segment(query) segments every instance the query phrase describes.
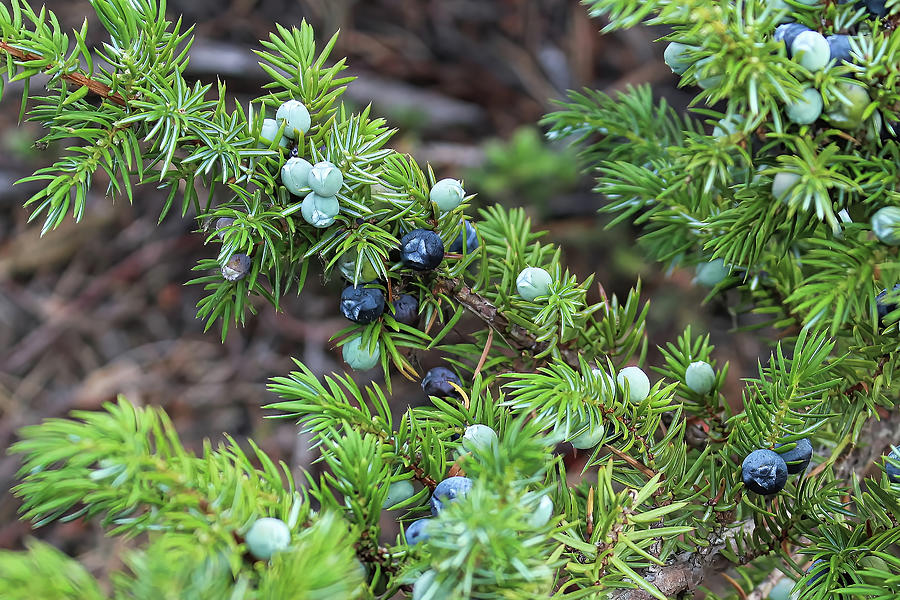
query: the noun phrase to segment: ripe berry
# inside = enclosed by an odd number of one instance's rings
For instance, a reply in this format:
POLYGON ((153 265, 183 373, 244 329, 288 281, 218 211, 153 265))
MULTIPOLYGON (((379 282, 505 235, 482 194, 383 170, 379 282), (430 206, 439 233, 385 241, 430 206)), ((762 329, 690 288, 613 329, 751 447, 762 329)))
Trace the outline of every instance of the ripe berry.
POLYGON ((244 537, 248 551, 256 558, 260 560, 268 560, 275 553, 287 549, 290 543, 291 537, 290 529, 281 519, 265 517, 256 520, 252 525, 244 537))
POLYGON ((801 180, 801 176, 795 173, 789 172, 777 172, 773 179, 772 186, 772 196, 776 199, 786 203, 791 195, 791 191, 796 184, 801 180))
POLYGON ((472 487, 472 480, 467 477, 461 476, 453 476, 442 481, 436 486, 431 498, 431 512, 435 517, 444 507, 444 506, 466 496, 472 487))
POLYGON ((832 60, 836 61, 836 64, 840 64, 844 61, 851 62, 852 60, 850 40, 850 35, 836 34, 825 37, 830 49, 830 55, 832 60))
POLYGON ((480 245, 475 227, 468 220, 462 220, 464 228, 450 246, 449 252, 458 254, 474 252, 480 245), (465 248, 463 247, 465 241, 465 248))
POLYGON ((481 451, 497 446, 499 442, 498 435, 492 428, 482 424, 475 424, 467 427, 462 438, 462 444, 463 448, 471 452, 477 449, 481 451))
MULTIPOLYGON (((885 463, 885 472, 887 475, 890 482, 895 483, 900 483, 900 467, 886 460, 885 463)), ((895 449, 887 456, 892 460, 900 462, 900 450, 895 449)))
POLYGON ((802 92, 801 98, 785 106, 785 111, 789 119, 794 123, 802 125, 810 124, 816 121, 822 113, 823 105, 823 101, 819 92, 813 88, 809 87, 802 92))
POLYGON ((427 530, 432 522, 432 518, 423 518, 411 523, 406 530, 405 535, 407 543, 412 546, 426 540, 430 537, 427 530))
POLYGON ((337 194, 343 185, 343 175, 340 169, 330 162, 323 161, 315 164, 308 173, 308 185, 315 193, 321 196, 333 196, 337 194))
POLYGON ((775 29, 774 38, 775 41, 783 41, 787 50, 788 57, 792 56, 791 46, 798 35, 811 29, 799 23, 792 22, 780 25, 775 29))
POLYGON ((538 297, 549 295, 549 289, 552 279, 549 273, 544 269, 537 267, 526 267, 517 276, 516 283, 518 294, 526 300, 533 301, 538 297))
POLYGON ((301 214, 305 221, 317 228, 326 228, 335 222, 335 217, 340 213, 340 206, 336 196, 321 196, 312 191, 304 199, 301 204, 301 214))
POLYGON ((873 17, 882 18, 887 15, 886 0, 863 0, 856 3, 856 8, 865 8, 868 13, 873 17))
POLYGON ((830 571, 830 566, 822 559, 816 559, 805 572, 808 574, 813 573, 812 577, 807 581, 806 586, 812 586, 818 580, 830 571))
POLYGON ((633 403, 639 403, 648 397, 650 389, 650 383, 649 379, 643 370, 638 367, 632 366, 624 368, 620 371, 617 377, 617 382, 620 388, 624 391, 627 386, 628 392, 627 398, 633 403))
POLYGON ((833 125, 845 130, 858 128, 862 123, 863 114, 870 101, 869 96, 865 88, 859 85, 840 82, 836 87, 841 96, 836 96, 835 101, 832 102, 826 115, 827 120, 833 125))
POLYGON ((401 260, 404 265, 416 271, 427 271, 432 270, 440 264, 444 257, 444 245, 439 235, 434 231, 423 229, 415 229, 401 238, 401 260))
POLYGON ((696 275, 694 281, 708 287, 713 287, 725 279, 730 274, 731 270, 720 257, 709 262, 697 265, 696 270, 696 275))
POLYGON ((355 336, 342 346, 342 355, 344 360, 352 369, 362 371, 370 369, 376 366, 379 362, 381 357, 380 350, 380 346, 376 344, 374 350, 370 351, 368 345, 363 346, 363 341, 361 336, 355 336))
POLYGON ((385 305, 384 295, 381 289, 374 287, 354 286, 346 286, 341 295, 340 310, 344 317, 356 323, 363 324, 372 323, 382 315, 385 305))
MULTIPOLYGON (((811 443, 807 437, 797 441, 793 449, 780 453, 781 458, 786 462, 788 474, 796 474, 804 472, 810 463, 813 451, 811 443)), ((776 444, 776 449, 782 446, 782 444, 776 444)))
MULTIPOLYGON (((876 306, 879 325, 883 327, 884 323, 883 321, 886 316, 898 308, 896 303, 887 303, 885 300, 889 290, 885 289, 876 296, 876 306)), ((900 284, 896 284, 893 288, 894 292, 900 290, 900 284)))
POLYGON ((699 394, 704 395, 710 392, 713 388, 715 384, 715 373, 712 367, 707 363, 703 361, 697 361, 691 363, 687 368, 685 374, 685 382, 688 388, 699 394))
POLYGON ((313 167, 309 162, 302 158, 296 157, 290 157, 281 169, 281 181, 291 194, 297 195, 301 195, 303 190, 308 187, 309 173, 313 167))
POLYGON ((749 490, 762 495, 774 495, 783 489, 787 480, 787 466, 780 454, 768 449, 758 449, 747 455, 742 464, 742 478, 745 485, 749 490))
POLYGON ((683 74, 688 67, 694 62, 688 56, 688 52, 696 48, 679 42, 670 42, 667 46, 664 52, 664 61, 669 66, 673 73, 679 75, 683 74))
POLYGON ((419 320, 418 307, 418 301, 414 296, 407 294, 402 294, 392 302, 393 310, 393 318, 398 322, 413 327, 417 325, 419 320))
POLYGON ((439 181, 431 188, 429 196, 430 201, 436 204, 439 209, 444 212, 450 211, 458 207, 462 203, 465 198, 465 191, 460 182, 454 179, 447 178, 439 181))
POLYGON ((383 504, 383 509, 389 509, 394 506, 411 498, 416 493, 412 484, 408 479, 394 482, 389 485, 387 494, 383 504))
POLYGON ((877 238, 883 243, 887 245, 894 246, 900 245, 900 207, 889 206, 879 209, 871 218, 871 227, 877 238))
POLYGON ((599 423, 594 423, 593 425, 589 425, 585 431, 569 441, 574 448, 586 450, 590 449, 598 445, 603 440, 604 434, 604 427, 599 423))
POLYGON ((235 219, 226 217, 221 218, 217 219, 214 226, 217 231, 218 238, 223 240, 225 236, 225 232, 224 230, 233 225, 235 219))
POLYGON ((221 268, 221 275, 227 280, 232 282, 240 280, 250 273, 252 262, 248 255, 239 253, 232 255, 226 263, 221 268))
POLYGON ((814 72, 823 69, 828 63, 831 58, 829 44, 822 35, 815 31, 806 31, 798 34, 794 39, 790 47, 793 59, 808 70, 814 72))
POLYGON ((292 99, 284 103, 277 109, 276 118, 277 122, 285 121, 284 135, 292 139, 298 139, 303 137, 310 128, 311 124, 311 117, 309 112, 305 106, 301 102, 292 99))
POLYGON ((429 370, 421 383, 422 388, 427 397, 433 396, 442 398, 459 397, 457 390, 450 385, 451 382, 462 388, 462 382, 457 375, 449 369, 444 367, 436 367, 429 370))
MULTIPOLYGON (((262 127, 259 134, 259 140, 261 147, 269 147, 274 140, 280 127, 279 123, 273 119, 264 119, 262 127)), ((279 140, 279 145, 284 148, 288 148, 292 141, 283 134, 279 140)))

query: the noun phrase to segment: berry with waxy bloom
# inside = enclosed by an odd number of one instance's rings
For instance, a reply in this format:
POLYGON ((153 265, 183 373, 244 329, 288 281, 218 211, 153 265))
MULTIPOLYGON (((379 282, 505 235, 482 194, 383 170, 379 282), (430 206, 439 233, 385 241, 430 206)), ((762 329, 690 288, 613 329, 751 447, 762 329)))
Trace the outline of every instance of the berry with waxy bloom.
POLYGON ((389 485, 387 494, 383 504, 383 508, 388 509, 411 498, 416 493, 412 484, 409 480, 402 480, 393 482, 389 485))
POLYGON ((744 484, 749 490, 762 495, 774 495, 783 489, 787 481, 787 466, 782 456, 770 449, 758 449, 747 455, 742 464, 742 477, 744 484))
POLYGON ((419 320, 418 305, 418 301, 414 296, 407 294, 402 294, 392 302, 393 310, 392 316, 398 322, 413 327, 417 325, 419 320))
POLYGON ((450 211, 458 207, 462 203, 466 196, 465 191, 458 180, 447 178, 436 182, 430 191, 429 198, 441 211, 446 212, 450 211))
POLYGON ((405 532, 406 541, 410 546, 415 545, 426 540, 430 537, 428 533, 428 528, 432 522, 432 518, 425 518, 412 522, 407 528, 405 532))
POLYGON ((547 271, 539 267, 527 267, 518 274, 516 281, 517 290, 520 296, 529 301, 533 301, 538 297, 548 295, 552 278, 547 271))
POLYGON ((443 480, 436 486, 431 499, 431 512, 436 517, 445 506, 466 496, 472 488, 472 480, 467 477, 461 476, 454 476, 443 480))
POLYGON ((887 245, 894 246, 900 245, 900 207, 888 206, 880 209, 872 216, 870 221, 872 229, 877 238, 883 243, 887 245))
POLYGON ((432 230, 416 229, 403 236, 401 240, 401 262, 406 266, 417 271, 430 271, 437 267, 444 258, 444 245, 439 235, 432 230))
POLYGON ((244 537, 245 543, 249 552, 256 558, 260 560, 268 560, 277 552, 287 549, 290 543, 291 537, 290 529, 281 519, 266 517, 256 520, 252 525, 244 537))
POLYGON ((427 396, 432 396, 444 398, 453 397, 459 397, 459 392, 451 385, 451 382, 462 388, 461 380, 455 373, 446 367, 436 367, 429 370, 423 379, 421 385, 423 390, 427 396))
POLYGON ((628 389, 628 400, 634 403, 639 403, 648 397, 650 390, 650 382, 648 377, 643 370, 635 366, 631 366, 621 370, 617 376, 617 383, 622 390, 628 389))
POLYGON ((232 255, 229 259, 221 268, 221 275, 227 280, 232 282, 240 280, 247 276, 251 272, 252 261, 247 254, 237 253, 232 255))
POLYGON ((317 228, 326 228, 333 224, 340 211, 340 204, 335 196, 321 196, 312 191, 303 200, 301 204, 301 214, 305 221, 317 228))
POLYGON ((343 175, 340 169, 329 161, 321 161, 312 166, 308 173, 308 186, 317 194, 321 196, 334 196, 339 192, 343 185, 343 175))
POLYGON ((802 92, 801 98, 786 105, 785 111, 789 119, 794 123, 802 125, 810 124, 816 121, 822 113, 823 105, 823 101, 819 92, 813 88, 809 87, 802 92))
POLYGON ((467 427, 462 438, 462 445, 465 450, 472 451, 478 449, 482 451, 495 446, 500 442, 497 434, 492 428, 482 424, 475 424, 467 427))
POLYGON ((291 157, 286 161, 281 170, 281 181, 291 194, 300 196, 304 190, 308 188, 309 174, 313 167, 309 162, 302 158, 298 157, 291 157))
POLYGON ((790 46, 792 58, 808 70, 813 72, 821 70, 827 65, 831 57, 829 44, 821 34, 815 31, 810 30, 798 34, 794 39, 790 46))
MULTIPOLYGON (((262 127, 259 134, 259 142, 262 147, 267 147, 271 145, 278 133, 280 127, 277 121, 273 119, 264 119, 262 127)), ((279 139, 279 145, 284 148, 288 148, 291 144, 291 140, 283 135, 279 139)))
POLYGON ((376 344, 374 350, 370 350, 368 344, 363 344, 362 336, 356 336, 342 346, 342 355, 344 360, 352 369, 362 371, 370 369, 376 366, 380 361, 381 355, 379 345, 376 344))
POLYGON ((667 46, 664 52, 664 61, 670 68, 674 74, 682 75, 693 62, 688 56, 688 52, 697 48, 678 42, 670 42, 667 46))
MULTIPOLYGON (((780 453, 781 458, 786 462, 788 474, 796 474, 804 472, 811 461, 813 450, 810 440, 807 437, 797 441, 795 447, 790 450, 780 453)), ((776 444, 776 449, 782 446, 782 444, 776 444)))
POLYGON ((281 105, 277 110, 276 115, 276 119, 279 123, 285 121, 284 135, 291 139, 297 139, 302 138, 311 126, 311 117, 309 112, 305 105, 298 101, 291 99, 281 105))
POLYGON ((344 317, 356 323, 363 324, 372 323, 382 315, 385 305, 384 295, 381 289, 376 287, 356 286, 346 286, 341 295, 340 310, 344 317))
POLYGON ((685 383, 689 389, 699 394, 706 394, 710 392, 715 384, 715 373, 712 367, 704 361, 695 361, 688 366, 685 373, 685 383))
POLYGON ((458 254, 474 252, 479 246, 479 242, 475 227, 467 220, 463 220, 463 229, 454 241, 449 248, 449 252, 458 254), (465 248, 463 247, 465 241, 465 248))

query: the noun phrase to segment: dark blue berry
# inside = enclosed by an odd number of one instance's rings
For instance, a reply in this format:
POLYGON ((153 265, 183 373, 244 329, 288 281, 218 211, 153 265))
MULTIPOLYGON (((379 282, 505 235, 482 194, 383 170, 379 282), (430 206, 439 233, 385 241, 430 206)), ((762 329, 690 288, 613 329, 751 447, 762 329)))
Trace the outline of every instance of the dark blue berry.
POLYGON ((404 265, 414 270, 421 271, 427 271, 432 270, 440 264, 444 257, 444 245, 439 235, 434 231, 423 229, 416 229, 405 235, 401 240, 401 260, 404 265))
POLYGON ((417 325, 419 320, 418 307, 418 301, 414 296, 407 294, 402 294, 392 302, 394 311, 392 316, 398 322, 413 327, 417 325))
MULTIPOLYGON (((780 453, 781 458, 786 462, 788 474, 796 474, 801 473, 806 470, 811 460, 813 449, 810 441, 807 437, 797 441, 796 445, 793 449, 780 453)), ((776 448, 782 446, 782 444, 776 444, 776 448)))
POLYGON ((744 484, 749 490, 762 495, 774 495, 783 489, 787 480, 787 466, 784 459, 777 453, 768 449, 759 449, 750 453, 744 460, 742 464, 742 477, 744 484))
POLYGON ((423 518, 411 523, 406 530, 405 535, 407 541, 409 545, 415 545, 426 540, 430 537, 427 530, 432 521, 430 518, 423 518))
POLYGON ((843 61, 851 62, 851 53, 850 36, 848 35, 837 34, 825 37, 830 49, 831 58, 839 65, 843 61))
MULTIPOLYGON (((893 483, 900 483, 900 467, 886 460, 885 463, 885 471, 889 480, 893 483)), ((900 463, 900 451, 894 450, 887 456, 891 459, 900 463)))
POLYGON ((887 15, 886 0, 864 0, 857 3, 855 8, 865 8, 866 10, 871 16, 881 18, 887 15))
MULTIPOLYGON (((884 318, 891 312, 897 309, 897 303, 889 303, 884 300, 889 290, 885 289, 876 296, 876 305, 879 325, 884 327, 884 318)), ((894 292, 900 290, 900 284, 896 284, 893 289, 894 292)))
POLYGON ((811 578, 807 582, 806 586, 811 586, 815 584, 815 582, 827 574, 830 570, 829 565, 822 559, 817 559, 810 566, 805 573, 809 574, 815 571, 811 578), (825 563, 821 568, 819 565, 825 563))
POLYGON ((382 315, 385 305, 383 292, 379 288, 359 286, 347 286, 341 294, 340 309, 342 314, 348 319, 356 323, 365 324, 372 323, 382 315))
POLYGON ((444 507, 444 506, 466 496, 472 487, 472 482, 469 478, 461 476, 453 476, 442 481, 436 486, 431 499, 431 512, 435 517, 444 507))
POLYGON ((791 57, 791 46, 798 35, 806 31, 811 31, 808 27, 799 23, 792 22, 780 25, 775 29, 774 39, 777 41, 783 41, 786 47, 788 57, 791 57))
POLYGON ((479 247, 479 243, 475 227, 468 220, 463 220, 464 228, 451 245, 448 252, 460 254, 464 252, 463 244, 465 235, 466 253, 471 253, 479 247))
POLYGON ((443 398, 452 397, 459 397, 459 392, 449 384, 452 382, 461 387, 461 381, 457 375, 449 369, 444 367, 435 367, 428 371, 421 384, 424 391, 427 396, 434 396, 443 398))

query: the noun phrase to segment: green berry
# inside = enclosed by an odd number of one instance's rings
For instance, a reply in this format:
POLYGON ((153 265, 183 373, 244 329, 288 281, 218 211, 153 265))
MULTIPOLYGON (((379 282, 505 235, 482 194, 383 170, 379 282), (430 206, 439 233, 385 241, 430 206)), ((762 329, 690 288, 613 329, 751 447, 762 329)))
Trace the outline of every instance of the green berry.
POLYGON ((604 434, 604 429, 601 423, 596 423, 587 428, 585 431, 569 441, 576 449, 589 449, 595 447, 602 441, 604 434))
POLYGON ((274 553, 287 549, 290 543, 291 537, 290 529, 281 519, 265 517, 256 520, 252 525, 244 537, 248 551, 256 558, 260 560, 269 560, 274 553))
POLYGON ((309 172, 308 177, 308 184, 312 191, 321 196, 333 196, 337 194, 343 185, 343 175, 340 169, 330 162, 326 161, 322 161, 315 164, 309 172))
POLYGON ((696 266, 696 271, 695 282, 710 287, 714 287, 726 278, 732 270, 725 264, 723 259, 719 258, 696 266))
MULTIPOLYGON (((260 147, 269 147, 274 140, 280 127, 279 123, 273 119, 264 119, 262 127, 259 136, 260 147)), ((279 145, 284 148, 288 148, 292 141, 283 135, 279 140, 279 145)))
POLYGON ((387 495, 383 504, 383 509, 388 509, 407 500, 416 493, 412 484, 409 480, 401 480, 393 482, 389 485, 387 495))
POLYGON ((774 176, 772 184, 772 194, 774 198, 783 202, 787 203, 791 191, 796 184, 801 180, 801 176, 791 172, 779 172, 774 176))
POLYGON ((670 68, 674 74, 681 75, 693 62, 688 55, 690 51, 695 50, 695 47, 677 42, 670 42, 667 46, 664 52, 664 61, 670 68))
POLYGON ((348 280, 352 282, 370 282, 379 278, 378 272, 368 259, 364 259, 360 269, 359 280, 356 279, 356 274, 359 258, 357 250, 351 250, 343 254, 338 262, 338 267, 342 275, 348 280))
POLYGON ((553 503, 549 496, 545 495, 540 498, 537 506, 528 522, 529 526, 533 529, 538 529, 544 527, 550 520, 553 515, 554 507, 553 503))
POLYGON ((609 397, 610 393, 614 397, 616 388, 615 383, 611 375, 608 374, 605 370, 598 368, 592 368, 592 376, 597 380, 604 400, 613 399, 609 397))
POLYGON ((871 218, 871 227, 877 238, 883 243, 887 245, 894 246, 900 245, 900 207, 889 206, 879 209, 871 218))
POLYGON ((742 115, 734 115, 729 117, 725 117, 719 120, 713 130, 712 136, 719 138, 732 135, 739 131, 745 120, 742 115))
POLYGON ((708 89, 716 86, 722 81, 723 77, 721 67, 713 63, 711 56, 710 58, 699 60, 696 64, 695 78, 698 86, 703 89, 708 89))
POLYGON ((686 369, 685 378, 685 382, 688 388, 697 393, 703 395, 709 393, 713 388, 715 384, 715 373, 712 367, 707 363, 703 361, 692 362, 686 369))
POLYGON ((643 370, 638 367, 632 366, 624 368, 620 371, 617 377, 617 382, 620 388, 628 390, 628 399, 633 403, 639 403, 648 397, 650 390, 650 382, 648 377, 643 370))
POLYGON ((821 70, 827 65, 830 59, 830 47, 826 39, 822 35, 815 31, 810 30, 802 32, 796 37, 791 45, 791 53, 793 59, 808 70, 813 72, 821 70))
POLYGON ((533 301, 540 296, 547 296, 549 293, 549 287, 552 281, 550 274, 544 269, 537 267, 527 267, 521 271, 516 280, 517 290, 520 296, 529 301, 533 301))
POLYGON ((857 129, 863 123, 863 114, 870 101, 868 94, 865 88, 859 85, 844 83, 839 83, 836 87, 840 95, 829 107, 826 117, 829 122, 836 127, 847 130, 857 129))
POLYGON ((304 199, 301 204, 301 213, 305 221, 317 228, 325 228, 334 223, 335 217, 339 214, 340 206, 336 196, 330 196, 324 197, 319 195, 314 192, 310 192, 304 199))
POLYGON ((785 106, 785 111, 789 119, 794 123, 801 125, 811 124, 818 119, 822 112, 823 106, 823 101, 819 92, 813 88, 809 87, 802 91, 801 98, 785 106))
POLYGON ((281 173, 281 181, 291 194, 297 195, 301 195, 303 190, 308 187, 309 174, 313 166, 303 158, 293 157, 288 159, 282 168, 281 173))
POLYGON ((431 188, 429 197, 431 202, 435 203, 440 210, 444 212, 450 211, 458 207, 462 203, 465 198, 465 191, 460 182, 454 179, 447 178, 439 181, 431 188))
POLYGON ((475 450, 484 451, 492 447, 496 447, 499 441, 497 433, 491 428, 482 424, 474 424, 466 428, 462 438, 462 447, 470 452, 475 450))
POLYGON ((373 368, 380 362, 381 355, 379 345, 375 346, 374 351, 370 351, 368 345, 364 346, 363 341, 361 336, 355 336, 342 346, 342 355, 345 362, 354 370, 363 371, 373 368))
POLYGON ((301 102, 294 100, 289 100, 277 108, 276 117, 277 122, 285 121, 284 135, 291 139, 297 139, 302 138, 311 126, 311 117, 309 111, 301 102))
MULTIPOLYGON (((413 586, 413 591, 412 600, 423 600, 436 579, 437 572, 432 569, 429 569, 419 576, 413 586)), ((436 595, 432 594, 430 598, 437 599, 436 595)))

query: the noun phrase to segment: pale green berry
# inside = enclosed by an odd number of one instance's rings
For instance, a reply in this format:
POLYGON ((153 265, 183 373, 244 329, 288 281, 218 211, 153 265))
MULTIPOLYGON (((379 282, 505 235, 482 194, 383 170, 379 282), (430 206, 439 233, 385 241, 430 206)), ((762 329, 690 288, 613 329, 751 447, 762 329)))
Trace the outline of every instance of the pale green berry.
POLYGON ((379 363, 381 358, 380 347, 376 345, 373 352, 369 350, 368 344, 364 345, 363 340, 361 336, 355 336, 342 346, 342 355, 345 362, 354 370, 363 371, 373 368, 379 363))
POLYGON ((282 183, 288 190, 292 194, 299 196, 305 188, 308 188, 308 179, 312 166, 309 162, 302 158, 297 157, 293 157, 288 159, 282 168, 281 173, 281 179, 282 183))
POLYGON ((664 52, 664 61, 670 68, 674 74, 681 75, 694 62, 688 57, 688 53, 696 48, 679 42, 670 42, 667 46, 664 52))
POLYGON ((436 204, 439 209, 444 212, 450 211, 458 207, 463 201, 465 197, 465 192, 460 182, 454 179, 447 178, 439 181, 431 188, 429 196, 430 201, 436 204))
MULTIPOLYGON (((421 574, 413 585, 413 600, 423 600, 426 596, 426 594, 433 583, 437 575, 436 571, 430 569, 421 574)), ((437 599, 436 595, 432 594, 431 599, 437 599)))
POLYGON ((463 448, 471 452, 477 450, 484 451, 492 447, 496 447, 499 441, 497 433, 491 428, 482 424, 474 424, 466 428, 462 438, 462 444, 463 448))
POLYGON ((594 378, 599 380, 598 384, 603 395, 604 395, 604 399, 610 399, 609 395, 615 395, 615 382, 610 374, 599 368, 593 368, 592 371, 594 378))
POLYGON ((602 441, 604 434, 604 428, 600 423, 596 423, 571 440, 569 441, 576 449, 589 449, 595 447, 602 441))
POLYGON ((823 101, 821 95, 816 89, 809 87, 802 92, 801 98, 785 106, 785 111, 789 119, 793 122, 800 125, 810 124, 816 121, 822 113, 823 105, 823 101))
MULTIPOLYGON (((348 280, 352 282, 356 282, 356 272, 359 258, 358 254, 354 249, 343 254, 339 260, 338 267, 343 276, 348 280)), ((363 282, 369 282, 378 279, 379 275, 374 265, 366 258, 361 267, 358 281, 363 282)))
POLYGON ((650 382, 648 377, 643 370, 635 366, 631 366, 621 370, 617 376, 617 384, 624 390, 628 387, 628 399, 633 403, 639 403, 648 397, 650 390, 650 382))
POLYGON ((792 58, 801 65, 810 71, 814 72, 823 69, 828 63, 830 59, 830 47, 824 36, 817 32, 810 30, 798 34, 791 45, 792 58))
POLYGON ((519 273, 516 281, 517 290, 520 296, 529 301, 533 301, 540 296, 545 296, 549 294, 549 289, 552 279, 549 273, 544 269, 537 267, 527 267, 519 273))
POLYGON ((712 63, 712 57, 696 62, 696 67, 695 76, 697 85, 703 89, 708 89, 717 85, 722 81, 723 77, 721 67, 712 63))
POLYGON ((863 114, 870 101, 869 96, 865 88, 854 84, 841 83, 836 86, 838 91, 844 98, 838 97, 830 106, 826 116, 827 120, 834 126, 847 130, 859 128, 863 121, 863 114))
POLYGON ((292 139, 298 139, 303 137, 310 128, 311 124, 311 117, 309 111, 301 102, 294 100, 288 100, 277 109, 276 118, 278 122, 285 121, 286 125, 284 131, 285 136, 292 139))
POLYGON ((712 367, 707 363, 703 361, 692 362, 686 369, 685 378, 685 382, 688 388, 697 393, 703 395, 709 393, 713 388, 715 384, 715 373, 712 367))
POLYGON ((289 528, 281 519, 265 517, 256 520, 245 535, 245 543, 249 552, 256 558, 260 560, 268 560, 275 553, 287 549, 290 543, 291 535, 289 528))
POLYGON ((388 509, 411 498, 416 493, 412 484, 409 480, 402 480, 393 482, 389 485, 387 495, 383 504, 383 508, 388 509))
POLYGON ((791 191, 794 187, 801 179, 800 175, 790 172, 779 172, 774 176, 772 184, 772 193, 773 197, 783 202, 787 202, 791 191))
POLYGON ((900 207, 889 206, 879 209, 871 218, 871 227, 877 238, 883 243, 887 245, 894 246, 900 245, 900 207))
POLYGON ((696 282, 709 287, 713 287, 725 279, 730 273, 731 269, 725 264, 723 259, 718 258, 708 262, 697 265, 695 280, 696 282))
POLYGON ((336 196, 331 196, 323 197, 311 191, 304 199, 301 204, 301 214, 306 222, 318 228, 325 228, 334 223, 335 217, 339 214, 340 206, 336 196))
POLYGON ((343 175, 339 168, 327 161, 322 161, 315 164, 309 172, 308 177, 308 185, 315 193, 321 196, 333 196, 337 194, 343 185, 343 175))
POLYGON ((789 600, 791 591, 795 583, 794 581, 786 577, 782 577, 771 590, 767 600, 789 600))
MULTIPOLYGON (((273 119, 264 119, 262 127, 259 136, 260 147, 269 147, 277 134, 280 127, 279 123, 273 119)), ((291 141, 283 135, 279 140, 279 145, 284 148, 286 148, 290 146, 291 141)))
POLYGON ((719 120, 713 130, 712 136, 719 138, 732 135, 739 131, 745 120, 742 115, 734 115, 729 117, 725 117, 719 120))
POLYGON ((529 526, 533 529, 538 529, 544 527, 549 521, 553 515, 554 507, 553 503, 549 496, 543 495, 539 501, 537 506, 528 521, 529 526))

